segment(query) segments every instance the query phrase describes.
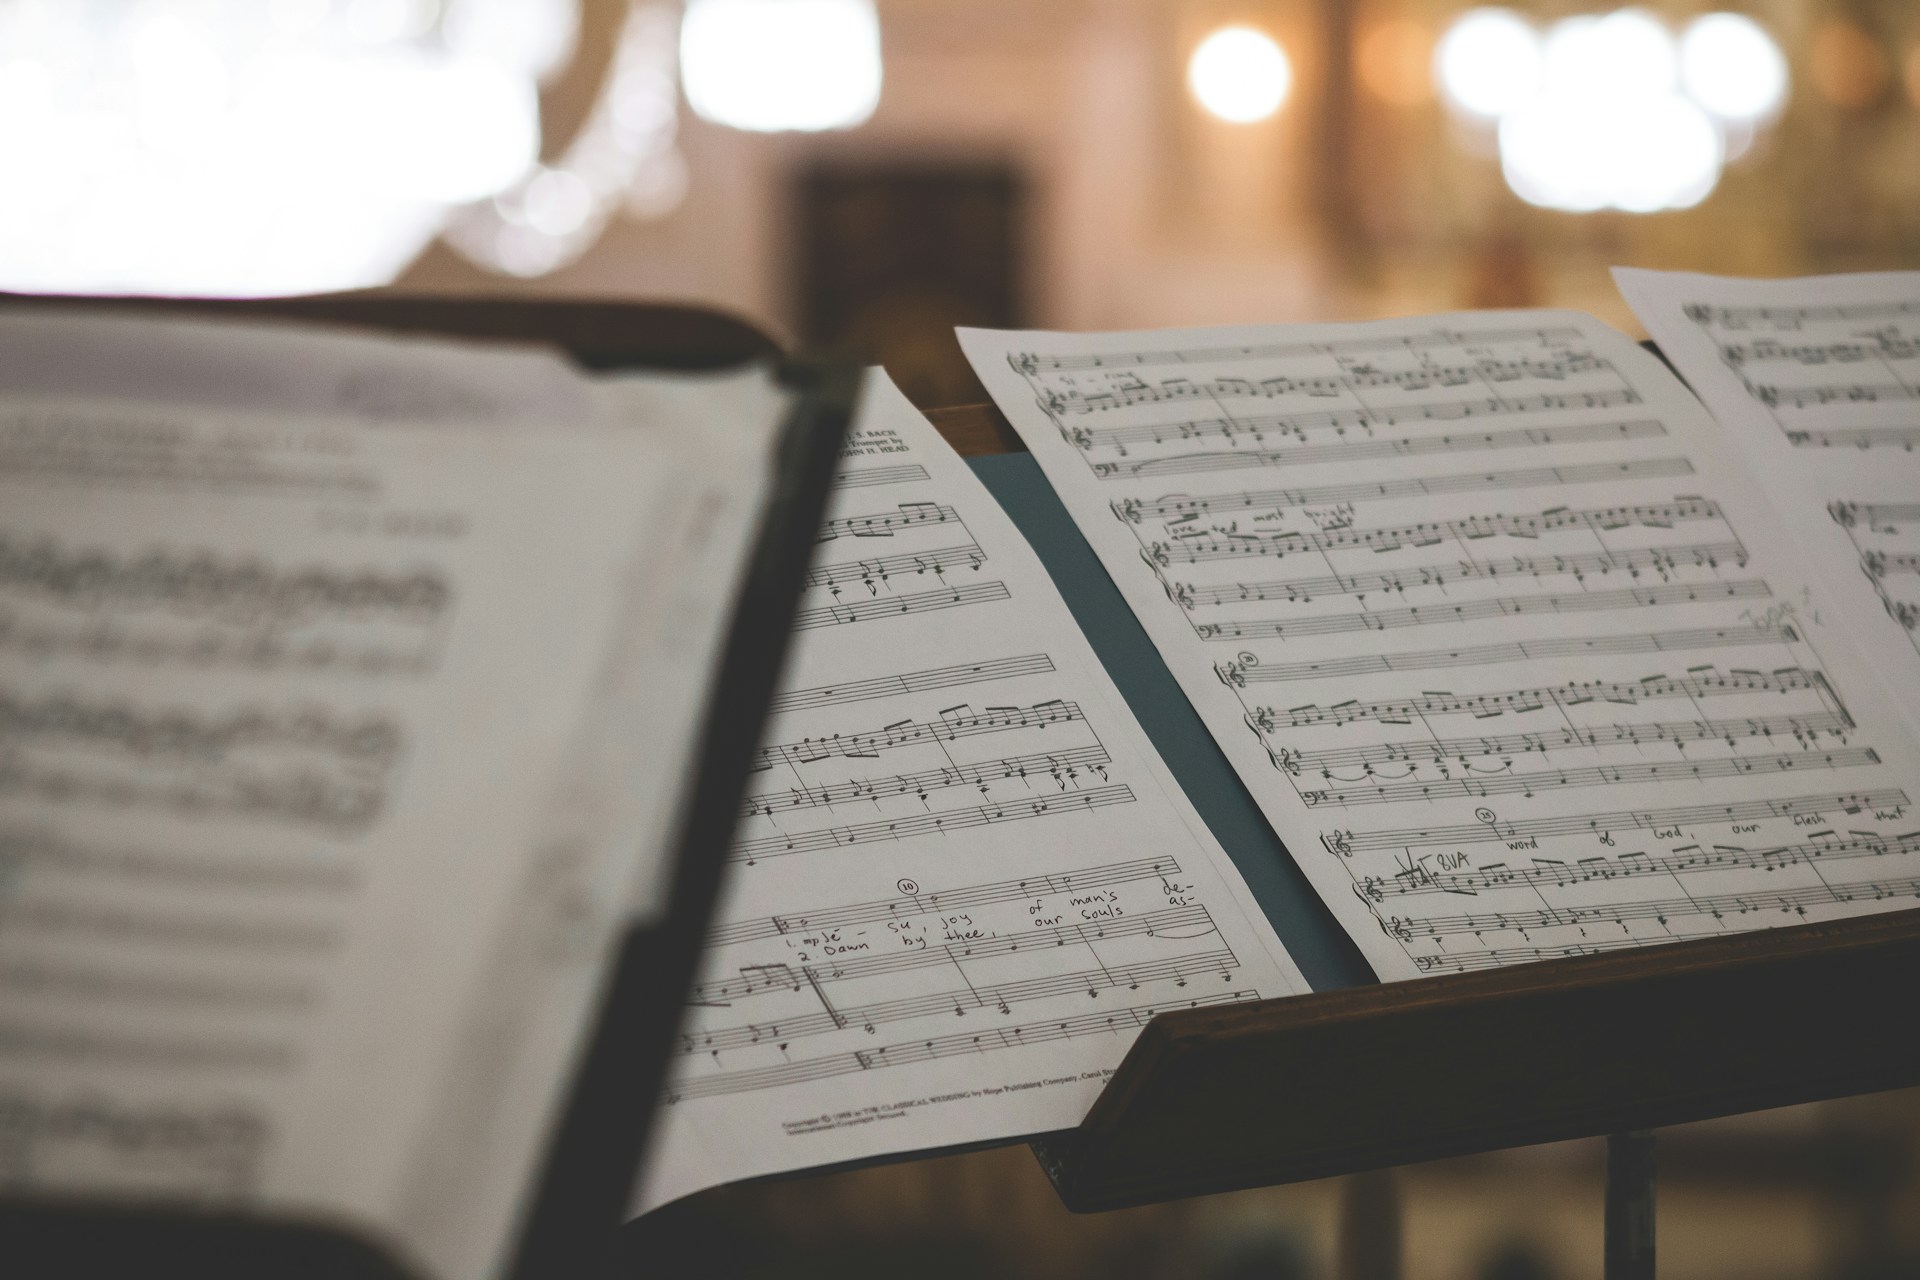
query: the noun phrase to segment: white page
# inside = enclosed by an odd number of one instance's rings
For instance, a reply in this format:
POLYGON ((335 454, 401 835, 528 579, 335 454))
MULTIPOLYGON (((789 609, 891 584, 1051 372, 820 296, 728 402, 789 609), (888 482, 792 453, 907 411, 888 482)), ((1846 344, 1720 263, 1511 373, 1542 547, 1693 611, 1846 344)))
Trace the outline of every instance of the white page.
POLYGON ((1920 724, 1920 271, 1785 280, 1742 280, 1621 268, 1614 277, 1639 318, 1732 439, 1730 443, 1787 523, 1803 553, 1839 602, 1858 643, 1912 723, 1920 724))
POLYGON ((1294 857, 1383 978, 1466 970, 1906 905, 1920 889, 1920 844, 1908 798, 1920 768, 1908 729, 1879 702, 1829 603, 1799 566, 1765 503, 1721 448, 1710 418, 1656 359, 1591 317, 1557 311, 1443 316, 1363 324, 1090 335, 961 331, 961 342, 1294 857))
POLYGON ((529 345, 375 333, 348 327, 270 318, 244 320, 177 314, 166 315, 89 307, 0 306, 0 386, 22 395, 72 395, 245 411, 325 414, 371 421, 442 422, 466 427, 518 425, 553 430, 590 421, 594 385, 556 352, 529 345))
POLYGON ((1030 548, 971 471, 882 374, 873 374, 845 456, 830 519, 801 609, 795 655, 773 715, 681 1043, 637 1210, 725 1181, 835 1162, 1056 1130, 1077 1124, 1149 1016, 1160 1010, 1297 993, 1307 988, 1233 870, 1132 719, 1030 548))
MULTIPOLYGON (((470 424, 303 416, 21 394, 0 399, 0 1059, 0 1141, 10 1191, 59 1195, 149 1195, 379 1228, 429 1275, 482 1276, 499 1263, 629 896, 665 851, 634 840, 657 816, 579 802, 606 794, 606 779, 580 776, 592 742, 638 716, 654 739, 685 744, 703 699, 681 695, 670 719, 647 719, 648 658, 690 634, 662 630, 655 609, 707 636, 729 612, 744 513, 683 502, 687 494, 757 492, 752 431, 724 419, 708 424, 726 440, 689 448, 696 420, 631 421, 640 408, 696 410, 702 394, 679 384, 654 395, 619 391, 623 429, 449 430, 470 424), (709 569, 707 615, 693 620, 678 569, 709 569), (700 475, 723 459, 742 475, 713 488, 700 475)), ((761 406, 758 440, 767 441, 780 398, 762 387, 722 389, 709 407, 761 406)), ((678 667, 698 692, 711 667, 711 646, 678 667)))

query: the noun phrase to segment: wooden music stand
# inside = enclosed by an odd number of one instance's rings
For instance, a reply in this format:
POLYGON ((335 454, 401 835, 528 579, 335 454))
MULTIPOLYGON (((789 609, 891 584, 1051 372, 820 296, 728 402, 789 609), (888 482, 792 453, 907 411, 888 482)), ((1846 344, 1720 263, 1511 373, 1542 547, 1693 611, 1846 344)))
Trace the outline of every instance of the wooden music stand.
MULTIPOLYGON (((1893 995, 1920 985, 1920 908, 1872 916, 1388 984, 1364 982, 1296 997, 1165 1013, 1148 1023, 1080 1127, 1034 1141, 1033 1148, 1067 1208, 1087 1212, 1319 1178, 1564 1139, 1608 1136, 1605 1242, 1608 1280, 1644 1280, 1653 1276, 1654 1128, 1920 1084, 1920 1035, 1893 995)), ((994 405, 974 404, 929 411, 930 419, 963 456, 1024 452, 1020 439, 994 405)), ((1310 890, 1322 935, 1283 939, 1293 946, 1351 947, 1310 890)))

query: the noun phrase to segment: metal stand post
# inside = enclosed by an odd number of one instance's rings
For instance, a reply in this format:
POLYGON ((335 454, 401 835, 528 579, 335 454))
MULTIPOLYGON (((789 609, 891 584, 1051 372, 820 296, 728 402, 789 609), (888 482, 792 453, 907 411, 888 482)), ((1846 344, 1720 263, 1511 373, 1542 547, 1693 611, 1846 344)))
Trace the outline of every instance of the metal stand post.
POLYGON ((1655 1134, 1642 1130, 1608 1136, 1604 1232, 1604 1280, 1655 1280, 1655 1134))

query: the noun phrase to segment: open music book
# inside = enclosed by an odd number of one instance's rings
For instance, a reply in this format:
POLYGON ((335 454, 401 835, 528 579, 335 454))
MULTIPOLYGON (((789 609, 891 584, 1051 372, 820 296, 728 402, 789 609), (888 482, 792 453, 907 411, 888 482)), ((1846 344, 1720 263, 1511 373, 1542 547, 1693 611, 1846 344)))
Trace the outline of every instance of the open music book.
POLYGON ((820 499, 793 530, 771 529, 777 448, 796 431, 795 398, 764 368, 712 376, 587 376, 542 349, 370 337, 312 327, 150 318, 44 308, 0 309, 0 1184, 9 1214, 101 1202, 311 1225, 363 1237, 419 1275, 486 1276, 503 1264, 623 930, 664 927, 690 795, 712 765, 699 748, 741 590, 763 541, 804 542, 820 499))
MULTIPOLYGON (((1889 465, 1875 487, 1800 498, 1791 465, 1737 443, 1657 358, 1591 317, 1563 312, 1483 313, 1358 324, 1074 335, 961 331, 962 345, 1240 780, 1345 932, 1383 980, 1460 972, 1914 905, 1920 899, 1920 709, 1880 602, 1912 569, 1896 546, 1845 556, 1846 583, 1806 556, 1779 512, 1799 501, 1842 537, 1893 539, 1912 527, 1913 480, 1889 465)), ((638 1211, 722 1180, 1038 1133, 1075 1125, 1153 1012, 1305 989, 1279 933, 1246 890, 1266 849, 1222 848, 1160 762, 1032 554, 980 483, 890 386, 870 386, 801 614, 802 630, 685 1020, 638 1211)), ((1769 329, 1832 325, 1819 346, 1766 355, 1830 373, 1824 390, 1796 388, 1794 404, 1880 412, 1849 444, 1903 457, 1915 374, 1912 278, 1876 284, 1867 312, 1821 297, 1817 315, 1782 314, 1795 285, 1763 304, 1726 299, 1700 282, 1696 309, 1769 306, 1769 329)), ((1684 347, 1672 352, 1724 416, 1684 347)), ((1753 327, 1751 309, 1713 318, 1753 327)))

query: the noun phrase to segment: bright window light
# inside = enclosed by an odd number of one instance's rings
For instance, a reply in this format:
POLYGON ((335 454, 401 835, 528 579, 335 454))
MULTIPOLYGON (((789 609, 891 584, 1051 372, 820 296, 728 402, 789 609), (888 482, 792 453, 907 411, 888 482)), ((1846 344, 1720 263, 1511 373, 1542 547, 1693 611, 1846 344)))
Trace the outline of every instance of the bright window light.
POLYGON ((1543 64, 1543 92, 1619 102, 1634 98, 1664 95, 1674 90, 1678 74, 1678 56, 1673 38, 1664 25, 1642 9, 1623 9, 1602 17, 1576 17, 1561 21, 1550 28, 1545 42, 1543 64))
POLYGON ((1786 98, 1789 76, 1786 58, 1768 33, 1749 17, 1731 13, 1712 13, 1696 19, 1687 27, 1680 45, 1681 79, 1690 97, 1721 119, 1746 123, 1777 115, 1786 98))
POLYGON ((1211 34, 1195 50, 1188 65, 1188 84, 1200 104, 1213 115, 1231 123, 1251 123, 1272 116, 1283 104, 1291 87, 1292 69, 1284 50, 1268 35, 1247 27, 1226 27, 1211 34))
POLYGON ((716 123, 753 131, 814 131, 854 127, 871 117, 883 86, 878 17, 871 0, 689 0, 682 25, 680 47, 681 77, 689 103, 700 116, 716 123))
POLYGON ((1638 213, 1693 207, 1713 191, 1727 162, 1751 146, 1759 129, 1783 107, 1788 86, 1786 61, 1768 34, 1750 19, 1721 12, 1692 21, 1680 41, 1657 15, 1642 7, 1628 7, 1601 14, 1576 14, 1554 23, 1541 34, 1512 10, 1480 7, 1461 16, 1444 34, 1435 53, 1435 74, 1449 103, 1471 120, 1494 124, 1503 174, 1514 193, 1538 206, 1576 212, 1612 209, 1638 213))
POLYGON ((100 5, 54 0, 0 0, 0 258, 0 290, 240 295, 311 292, 386 283, 441 230, 452 209, 506 190, 536 165, 541 137, 536 88, 527 69, 450 45, 438 34, 439 19, 491 9, 573 11, 579 0, 135 0, 100 5))
POLYGON ((1505 117, 1500 126, 1500 151, 1504 174, 1512 189, 1531 204, 1572 212, 1588 212, 1608 208, 1640 213, 1691 207, 1707 196, 1717 183, 1723 160, 1721 136, 1708 116, 1692 102, 1672 94, 1617 103, 1597 103, 1580 95, 1548 95, 1505 117))
POLYGON ((1484 7, 1466 11, 1448 27, 1435 49, 1434 74, 1447 100, 1458 109, 1483 118, 1496 118, 1533 98, 1541 79, 1542 48, 1539 36, 1527 21, 1509 9, 1484 7))

